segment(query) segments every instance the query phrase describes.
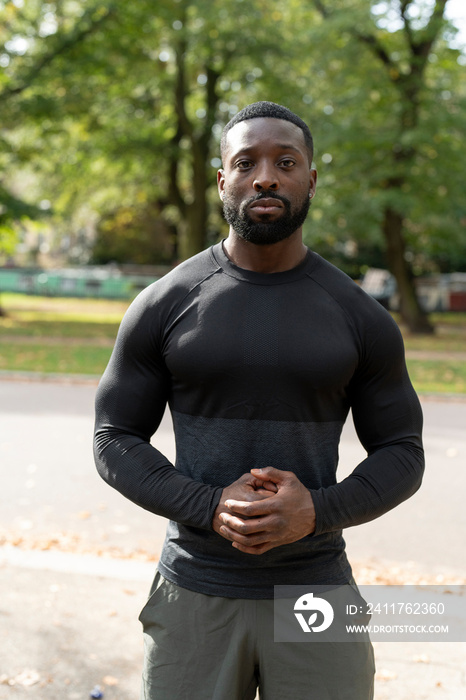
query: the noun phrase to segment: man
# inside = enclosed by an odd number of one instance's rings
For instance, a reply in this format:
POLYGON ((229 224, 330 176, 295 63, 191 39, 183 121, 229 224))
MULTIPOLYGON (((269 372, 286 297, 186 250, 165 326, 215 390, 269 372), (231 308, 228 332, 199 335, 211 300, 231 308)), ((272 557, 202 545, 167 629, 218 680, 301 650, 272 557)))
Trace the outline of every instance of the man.
POLYGON ((141 293, 127 313, 97 395, 96 463, 102 477, 134 502, 171 520, 150 598, 141 615, 145 634, 145 658, 142 697, 148 699, 253 700, 258 686, 263 700, 366 700, 373 696, 373 660, 370 642, 338 645, 273 642, 273 598, 275 585, 354 586, 341 529, 375 519, 414 493, 420 485, 423 468, 420 407, 407 375, 400 333, 388 313, 347 277, 302 244, 302 226, 316 188, 316 172, 312 167, 312 138, 306 123, 284 107, 261 101, 242 110, 226 125, 221 144, 223 168, 218 175, 218 188, 230 230, 226 240, 192 258, 141 293), (344 481, 336 483, 339 437, 350 407, 358 434, 369 455, 344 481), (173 418, 177 450, 176 468, 148 442, 158 427, 168 401, 173 418))

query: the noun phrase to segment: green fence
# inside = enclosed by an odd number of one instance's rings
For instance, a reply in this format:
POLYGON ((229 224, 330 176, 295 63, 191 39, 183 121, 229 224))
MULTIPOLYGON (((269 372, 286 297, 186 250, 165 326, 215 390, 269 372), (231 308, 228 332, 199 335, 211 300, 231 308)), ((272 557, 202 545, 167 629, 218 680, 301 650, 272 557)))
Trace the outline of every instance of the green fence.
POLYGON ((0 292, 10 292, 44 296, 75 297, 118 299, 132 299, 143 289, 157 279, 161 275, 151 275, 125 274, 117 269, 110 270, 96 267, 49 270, 25 268, 6 268, 0 269, 0 292))

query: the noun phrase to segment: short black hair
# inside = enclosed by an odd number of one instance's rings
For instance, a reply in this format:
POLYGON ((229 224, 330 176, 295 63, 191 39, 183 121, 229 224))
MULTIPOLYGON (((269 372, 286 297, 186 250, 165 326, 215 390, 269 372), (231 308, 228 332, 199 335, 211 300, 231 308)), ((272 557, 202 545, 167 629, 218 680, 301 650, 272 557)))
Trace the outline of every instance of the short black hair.
POLYGON ((309 157, 309 162, 312 163, 313 155, 313 139, 309 128, 304 121, 289 109, 281 105, 272 102, 264 101, 260 101, 247 106, 237 113, 226 125, 223 130, 221 139, 220 148, 222 159, 226 149, 227 135, 231 128, 242 121, 257 118, 272 118, 286 120, 296 125, 302 130, 309 157))

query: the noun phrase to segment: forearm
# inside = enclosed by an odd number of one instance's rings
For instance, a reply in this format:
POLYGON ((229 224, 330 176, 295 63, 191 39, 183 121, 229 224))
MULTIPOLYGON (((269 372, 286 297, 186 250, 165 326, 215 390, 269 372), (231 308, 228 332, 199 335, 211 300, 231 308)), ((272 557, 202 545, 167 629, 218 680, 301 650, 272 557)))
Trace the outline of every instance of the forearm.
POLYGON ((111 359, 99 385, 96 395, 96 425, 94 443, 94 453, 97 470, 105 481, 133 502, 149 511, 189 526, 210 529, 213 516, 222 490, 196 481, 180 473, 168 459, 150 444, 151 437, 157 431, 166 408, 171 384, 170 374, 166 367, 161 349, 161 331, 158 325, 158 311, 146 302, 150 290, 146 290, 133 303, 122 322, 111 359))
POLYGON ((114 428, 101 428, 96 430, 94 445, 95 460, 98 472, 103 479, 127 498, 148 511, 186 525, 204 529, 211 529, 212 518, 220 498, 222 489, 197 482, 179 473, 166 457, 147 442, 136 436, 124 433, 114 428))
POLYGON ((311 491, 316 513, 316 535, 338 530, 368 522, 384 514, 414 494, 420 486, 424 469, 424 459, 422 447, 415 445, 393 445, 380 449, 366 459, 342 482, 329 487, 311 491))
POLYGON ((409 379, 405 364, 402 338, 392 319, 387 323, 374 325, 373 334, 364 339, 365 358, 355 374, 348 388, 348 392, 355 428, 360 441, 368 455, 346 479, 332 486, 311 491, 316 513, 316 535, 339 530, 371 521, 389 511, 414 494, 420 486, 424 469, 424 454, 422 444, 422 413, 419 401, 409 379))

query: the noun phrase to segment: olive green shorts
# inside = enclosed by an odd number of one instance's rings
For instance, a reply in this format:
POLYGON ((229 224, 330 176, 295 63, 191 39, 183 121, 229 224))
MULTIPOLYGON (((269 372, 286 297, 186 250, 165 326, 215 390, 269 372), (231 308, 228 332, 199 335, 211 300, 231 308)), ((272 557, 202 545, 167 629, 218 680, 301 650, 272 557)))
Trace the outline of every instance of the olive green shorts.
POLYGON ((157 573, 148 601, 140 615, 144 633, 144 663, 141 700, 254 700, 258 688, 260 700, 373 700, 374 663, 371 641, 352 643, 318 643, 274 642, 274 601, 227 598, 201 594, 176 586, 157 573))

